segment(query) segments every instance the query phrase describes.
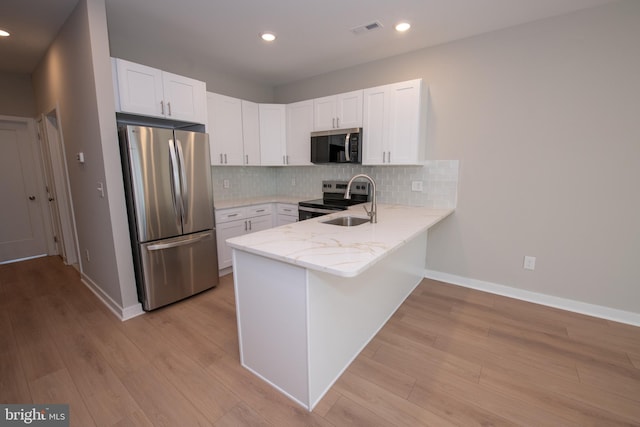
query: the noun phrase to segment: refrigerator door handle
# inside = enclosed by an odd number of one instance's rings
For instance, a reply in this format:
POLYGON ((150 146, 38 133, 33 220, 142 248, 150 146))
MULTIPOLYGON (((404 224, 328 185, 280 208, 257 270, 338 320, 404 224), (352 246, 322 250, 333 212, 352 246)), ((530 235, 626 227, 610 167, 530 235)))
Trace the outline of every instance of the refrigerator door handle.
POLYGON ((181 239, 165 243, 160 243, 147 246, 147 251, 153 251, 166 249, 178 247, 192 244, 205 239, 211 236, 212 234, 209 230, 208 232, 202 233, 189 238, 181 238, 181 239))
POLYGON ((173 200, 174 210, 176 214, 176 223, 179 223, 182 227, 182 218, 183 214, 182 210, 182 199, 178 161, 176 157, 175 141, 173 139, 169 139, 169 148, 171 172, 171 185, 173 200))
POLYGON ((186 175, 186 169, 181 141, 177 138, 176 143, 179 164, 178 165, 180 176, 181 201, 182 207, 181 211, 182 213, 182 223, 185 224, 185 221, 188 221, 189 215, 189 207, 190 203, 188 183, 186 175))

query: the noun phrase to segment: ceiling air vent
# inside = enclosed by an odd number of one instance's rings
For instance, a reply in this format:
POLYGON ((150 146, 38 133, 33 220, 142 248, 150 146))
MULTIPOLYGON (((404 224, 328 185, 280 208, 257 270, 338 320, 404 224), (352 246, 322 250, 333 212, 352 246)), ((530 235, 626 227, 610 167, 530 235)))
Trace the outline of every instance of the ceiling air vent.
POLYGON ((384 26, 378 21, 375 21, 370 23, 352 28, 351 31, 356 35, 365 33, 373 31, 379 29, 380 29, 384 26))

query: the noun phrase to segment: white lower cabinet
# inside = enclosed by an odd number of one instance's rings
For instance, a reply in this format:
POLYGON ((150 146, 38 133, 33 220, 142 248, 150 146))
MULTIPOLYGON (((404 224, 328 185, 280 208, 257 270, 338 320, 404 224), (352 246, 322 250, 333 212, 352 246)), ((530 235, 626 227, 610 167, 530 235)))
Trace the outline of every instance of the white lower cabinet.
POLYGON ((232 250, 226 243, 227 239, 249 233, 268 229, 273 227, 273 206, 270 202, 269 204, 264 204, 238 208, 223 209, 215 211, 216 223, 216 230, 219 270, 232 266, 232 250))
POLYGON ((276 210, 277 215, 276 218, 276 226, 278 226, 293 223, 298 221, 298 206, 293 204, 277 203, 276 210))

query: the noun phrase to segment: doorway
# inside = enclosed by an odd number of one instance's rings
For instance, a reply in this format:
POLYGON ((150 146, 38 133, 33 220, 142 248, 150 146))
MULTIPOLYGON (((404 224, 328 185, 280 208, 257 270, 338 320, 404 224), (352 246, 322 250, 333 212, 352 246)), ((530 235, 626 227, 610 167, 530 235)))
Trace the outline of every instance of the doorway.
POLYGON ((73 214, 64 145, 56 107, 48 113, 42 115, 38 122, 41 136, 41 148, 46 181, 46 186, 49 216, 54 239, 53 244, 55 249, 67 265, 74 265, 78 264, 77 244, 75 228, 75 221, 73 214))

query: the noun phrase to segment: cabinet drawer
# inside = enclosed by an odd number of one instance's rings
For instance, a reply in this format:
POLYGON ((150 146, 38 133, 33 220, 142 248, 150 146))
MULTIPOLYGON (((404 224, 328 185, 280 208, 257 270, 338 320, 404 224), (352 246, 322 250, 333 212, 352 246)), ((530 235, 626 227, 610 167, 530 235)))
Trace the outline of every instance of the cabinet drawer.
POLYGON ((285 215, 298 216, 298 206, 296 205, 290 204, 286 204, 278 203, 277 206, 277 213, 280 214, 285 215))
POLYGON ((246 208, 246 216, 249 217, 253 217, 266 215, 270 215, 272 212, 272 204, 261 204, 263 205, 258 205, 250 206, 246 208))
POLYGON ((242 219, 246 218, 246 212, 245 208, 235 208, 231 209, 216 210, 215 213, 216 223, 220 224, 221 223, 242 219))

